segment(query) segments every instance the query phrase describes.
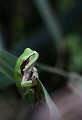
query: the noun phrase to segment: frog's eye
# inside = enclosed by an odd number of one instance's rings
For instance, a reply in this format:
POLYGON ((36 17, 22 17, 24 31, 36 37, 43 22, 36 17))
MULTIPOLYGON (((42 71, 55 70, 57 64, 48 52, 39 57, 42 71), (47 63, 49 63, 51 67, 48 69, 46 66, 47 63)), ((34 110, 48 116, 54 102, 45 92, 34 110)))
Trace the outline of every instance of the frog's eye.
POLYGON ((29 60, 32 61, 34 59, 35 55, 35 53, 34 53, 30 56, 29 60))
POLYGON ((21 71, 22 76, 24 74, 23 70, 25 67, 29 62, 29 58, 28 58, 24 60, 23 61, 20 67, 21 71))

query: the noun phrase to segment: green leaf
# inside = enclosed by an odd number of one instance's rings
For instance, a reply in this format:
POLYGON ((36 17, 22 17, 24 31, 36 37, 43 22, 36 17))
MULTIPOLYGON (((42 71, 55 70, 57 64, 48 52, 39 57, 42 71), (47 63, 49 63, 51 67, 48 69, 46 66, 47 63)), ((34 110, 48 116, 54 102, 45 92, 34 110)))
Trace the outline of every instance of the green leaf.
POLYGON ((3 50, 1 51, 0 52, 0 89, 7 87, 13 84, 14 82, 14 69, 16 61, 17 58, 11 54, 4 50, 3 50))
POLYGON ((50 120, 62 120, 62 118, 54 102, 53 102, 45 88, 39 79, 37 79, 38 85, 41 90, 42 91, 43 91, 44 96, 42 100, 42 101, 46 103, 48 108, 50 112, 50 120))

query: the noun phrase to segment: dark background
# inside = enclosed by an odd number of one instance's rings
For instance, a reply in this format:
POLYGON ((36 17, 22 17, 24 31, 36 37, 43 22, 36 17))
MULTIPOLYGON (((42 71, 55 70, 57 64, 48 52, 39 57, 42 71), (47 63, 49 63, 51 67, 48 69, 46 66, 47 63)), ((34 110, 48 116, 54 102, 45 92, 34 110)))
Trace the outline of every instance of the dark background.
MULTIPOLYGON (((81 76, 82 72, 82 0, 41 0, 43 1, 37 0, 1 0, 0 3, 0 50, 4 49, 16 56, 18 57, 24 50, 24 49, 28 47, 39 52, 40 58, 39 56, 38 62, 41 63, 51 66, 54 68, 57 68, 68 73, 74 72, 80 74, 81 76)), ((65 120, 77 120, 81 120, 82 116, 80 113, 81 113, 81 109, 79 103, 82 104, 81 102, 81 98, 78 97, 82 95, 82 94, 78 95, 76 91, 76 86, 73 87, 71 92, 69 91, 70 87, 67 87, 70 82, 72 84, 70 80, 71 75, 65 74, 65 72, 62 76, 60 72, 54 74, 46 71, 40 70, 39 69, 39 73, 40 79, 53 99, 56 103, 59 108, 60 112, 63 116, 64 116, 65 120), (78 108, 78 112, 74 110, 74 106, 75 108, 77 104, 78 108), (74 111, 70 116, 70 118, 68 117, 71 110, 74 111), (59 100, 67 102, 65 104, 61 102, 59 100), (77 112, 76 116, 79 116, 79 119, 76 117, 74 117, 77 112), (54 98, 54 93, 57 97, 54 98), (76 103, 72 102, 76 100, 76 103), (68 101, 65 100, 66 97, 68 101), (62 110, 65 112, 61 112, 62 110), (62 106, 65 105, 64 107, 62 106)), ((0 120, 25 120, 29 118, 30 119, 35 120, 36 118, 37 117, 33 118, 30 116, 34 116, 34 112, 32 111, 37 111, 38 108, 33 110, 29 108, 27 104, 23 101, 17 90, 15 85, 11 85, 13 86, 10 86, 4 90, 1 89, 0 96, 0 107, 1 105, 0 114, 0 120), (15 112, 18 111, 17 113, 15 112)), ((36 113, 35 116, 39 116, 36 113)), ((82 88, 79 92, 81 93, 82 88)), ((40 119, 40 117, 38 118, 36 119, 40 119)))

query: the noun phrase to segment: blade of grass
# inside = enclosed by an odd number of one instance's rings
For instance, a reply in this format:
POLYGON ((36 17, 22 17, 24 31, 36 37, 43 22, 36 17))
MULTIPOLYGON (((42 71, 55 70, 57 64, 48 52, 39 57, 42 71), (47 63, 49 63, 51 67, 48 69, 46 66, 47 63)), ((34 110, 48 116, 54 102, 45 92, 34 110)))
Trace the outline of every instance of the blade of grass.
POLYGON ((64 77, 69 77, 69 73, 61 69, 54 67, 41 63, 37 62, 36 67, 41 70, 49 73, 56 74, 57 74, 64 77))
POLYGON ((49 108, 50 114, 50 120, 62 120, 62 118, 54 102, 53 102, 45 88, 39 79, 37 79, 37 84, 39 85, 36 85, 40 87, 38 88, 44 93, 42 94, 43 98, 42 97, 43 102, 45 102, 46 103, 48 108, 49 108))
POLYGON ((1 89, 9 86, 13 84, 14 82, 14 78, 13 76, 14 72, 13 74, 14 70, 15 63, 17 58, 11 54, 4 50, 3 50, 1 51, 0 52, 0 87, 1 89))

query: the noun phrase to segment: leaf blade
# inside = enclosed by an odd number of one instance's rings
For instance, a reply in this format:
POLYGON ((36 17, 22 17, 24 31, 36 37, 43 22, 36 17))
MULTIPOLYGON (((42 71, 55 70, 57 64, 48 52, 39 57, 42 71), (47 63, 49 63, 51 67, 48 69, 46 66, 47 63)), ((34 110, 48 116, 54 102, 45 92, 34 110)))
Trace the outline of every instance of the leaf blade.
POLYGON ((17 58, 8 52, 4 50, 3 50, 1 51, 0 52, 0 89, 2 89, 11 85, 14 83, 14 69, 16 61, 17 58))

